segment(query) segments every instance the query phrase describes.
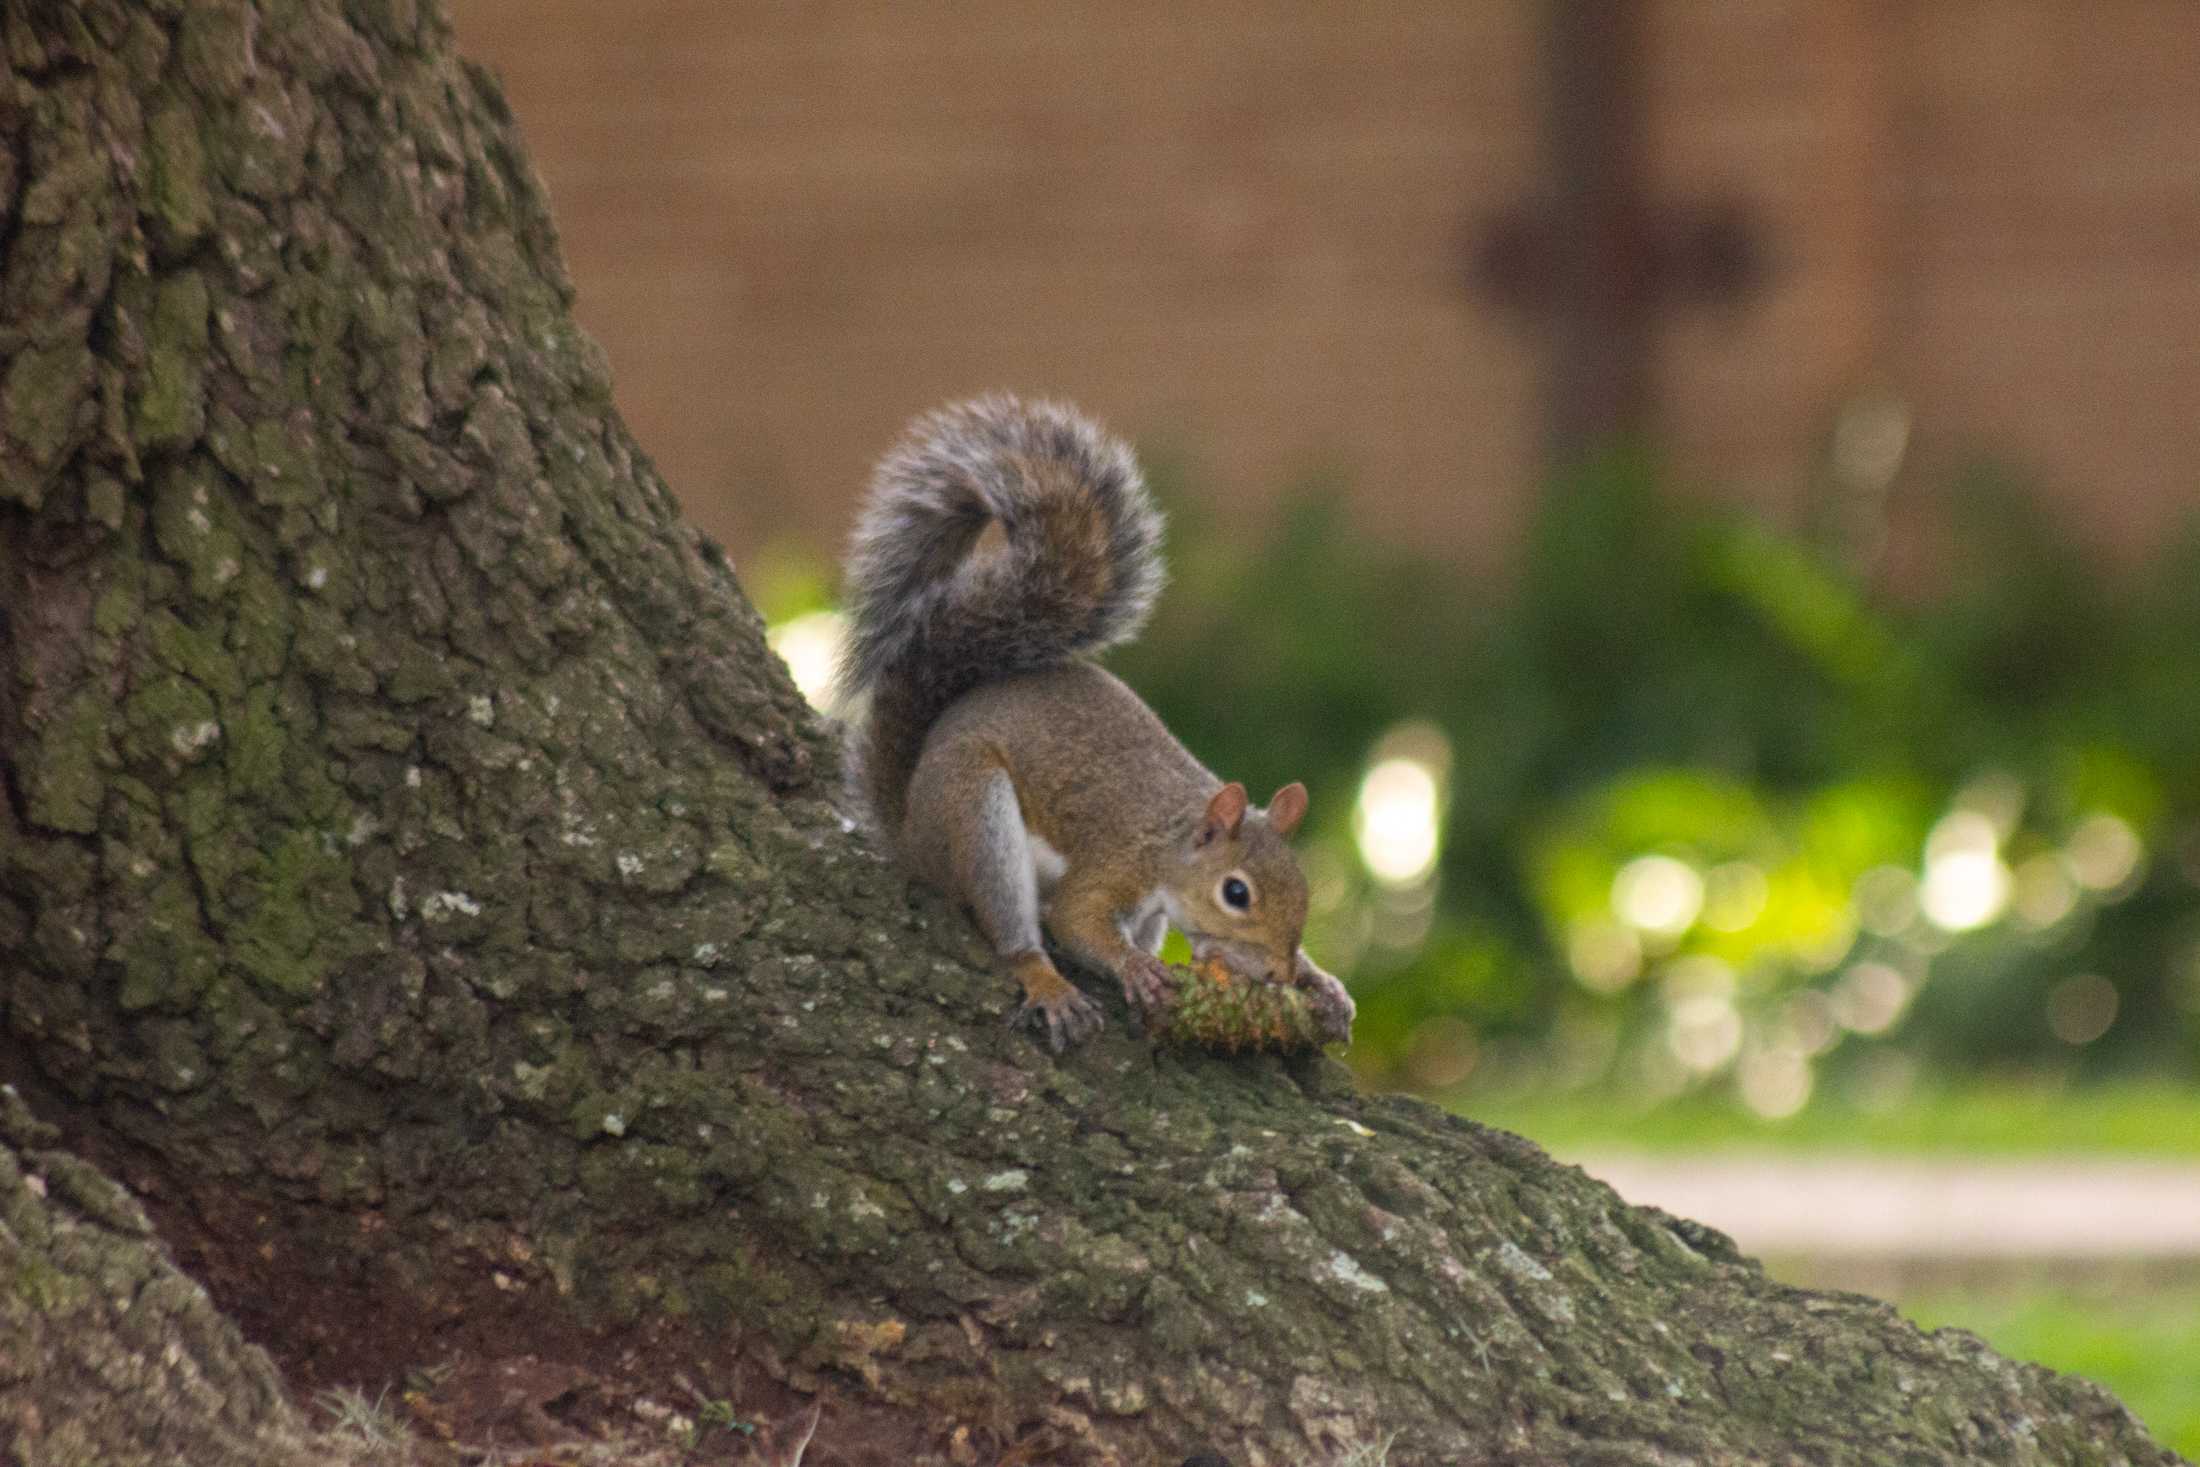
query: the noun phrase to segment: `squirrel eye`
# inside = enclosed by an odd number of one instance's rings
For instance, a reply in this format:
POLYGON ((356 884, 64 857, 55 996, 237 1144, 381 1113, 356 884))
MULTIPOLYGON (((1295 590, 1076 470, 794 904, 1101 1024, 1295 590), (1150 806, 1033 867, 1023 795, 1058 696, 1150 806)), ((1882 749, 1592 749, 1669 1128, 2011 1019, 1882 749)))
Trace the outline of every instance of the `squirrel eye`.
POLYGON ((1246 881, 1235 875, 1225 878, 1220 887, 1220 893, 1224 904, 1237 911, 1243 911, 1249 908, 1251 901, 1251 891, 1246 881))

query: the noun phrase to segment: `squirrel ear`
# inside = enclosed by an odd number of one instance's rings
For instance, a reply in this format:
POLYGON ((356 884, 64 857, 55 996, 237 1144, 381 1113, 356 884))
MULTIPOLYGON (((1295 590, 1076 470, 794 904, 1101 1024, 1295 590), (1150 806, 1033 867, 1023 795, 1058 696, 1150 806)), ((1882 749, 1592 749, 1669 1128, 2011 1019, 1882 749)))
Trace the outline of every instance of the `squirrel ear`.
POLYGON ((1236 835, 1250 801, 1243 785, 1233 781, 1222 786, 1211 798, 1205 810, 1201 827, 1195 840, 1195 845, 1204 846, 1220 835, 1236 835))
POLYGON ((1279 835, 1288 837, 1298 826, 1308 808, 1308 794, 1302 783, 1295 781, 1278 790, 1272 799, 1267 812, 1270 826, 1279 835))

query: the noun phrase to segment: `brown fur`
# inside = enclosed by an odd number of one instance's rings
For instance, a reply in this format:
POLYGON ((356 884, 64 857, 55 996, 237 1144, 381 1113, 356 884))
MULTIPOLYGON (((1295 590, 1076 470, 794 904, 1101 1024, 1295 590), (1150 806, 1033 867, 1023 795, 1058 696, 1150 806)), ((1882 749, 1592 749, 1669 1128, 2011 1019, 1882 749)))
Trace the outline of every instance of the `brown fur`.
POLYGON ((996 396, 927 416, 880 466, 849 562, 855 630, 842 672, 844 692, 869 697, 853 737, 860 767, 856 793, 873 825, 913 873, 957 898, 1025 989, 1025 1012, 1062 1048, 1098 1028, 1099 1011, 1052 966, 1041 929, 1086 963, 1116 975, 1134 1006, 1161 1003, 1171 979, 1152 954, 1168 922, 1183 928, 1201 955, 1220 954, 1241 972, 1285 984, 1313 971, 1297 948, 1307 906, 1305 881, 1284 839, 1305 811, 1304 788, 1287 785, 1274 803, 1275 821, 1198 762, 1130 689, 1084 656, 1135 634, 1160 584, 1159 524, 1128 451, 1065 409, 996 396))

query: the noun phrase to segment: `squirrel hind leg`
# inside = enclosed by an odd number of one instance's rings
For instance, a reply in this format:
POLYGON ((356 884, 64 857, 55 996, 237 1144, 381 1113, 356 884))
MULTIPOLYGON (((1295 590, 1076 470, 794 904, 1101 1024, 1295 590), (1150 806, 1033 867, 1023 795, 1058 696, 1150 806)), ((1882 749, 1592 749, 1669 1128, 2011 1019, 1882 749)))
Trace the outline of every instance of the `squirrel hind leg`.
POLYGON ((1041 1032, 1056 1052, 1089 1038, 1103 1024, 1096 1004, 1061 975, 1044 951, 1040 917, 1040 880, 1050 852, 1027 832, 1008 772, 989 761, 957 768, 951 753, 927 759, 911 789, 911 828, 946 832, 945 849, 935 853, 944 866, 945 886, 968 910, 994 950, 1024 989, 1024 1002, 1010 1019, 1041 1032))

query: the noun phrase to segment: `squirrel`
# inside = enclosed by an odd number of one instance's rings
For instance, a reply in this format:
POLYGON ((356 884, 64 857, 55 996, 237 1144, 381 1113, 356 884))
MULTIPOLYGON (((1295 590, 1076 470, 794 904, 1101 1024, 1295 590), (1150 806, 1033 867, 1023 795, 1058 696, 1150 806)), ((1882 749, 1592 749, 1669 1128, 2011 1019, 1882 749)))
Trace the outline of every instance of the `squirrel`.
POLYGON ((839 696, 858 712, 849 731, 854 802, 905 869, 962 905, 1022 987, 1025 1000, 1010 1018, 1039 1030, 1057 1053, 1101 1027, 1100 1011, 1048 958, 1041 929, 1077 960, 1116 977, 1135 1013, 1166 1003, 1174 977, 1157 955, 1170 924, 1183 931, 1198 959, 1217 958, 1252 979, 1307 988, 1330 1035, 1348 1039, 1354 1005, 1339 981, 1314 965, 1299 946, 1309 904, 1306 879, 1286 842, 1308 810, 1304 784, 1285 784, 1262 809, 1199 763, 1127 685, 1089 659, 1139 632, 1163 583, 1160 518, 1129 448, 1065 405, 993 394, 922 415, 878 466, 845 565, 851 630, 839 670, 839 696))

